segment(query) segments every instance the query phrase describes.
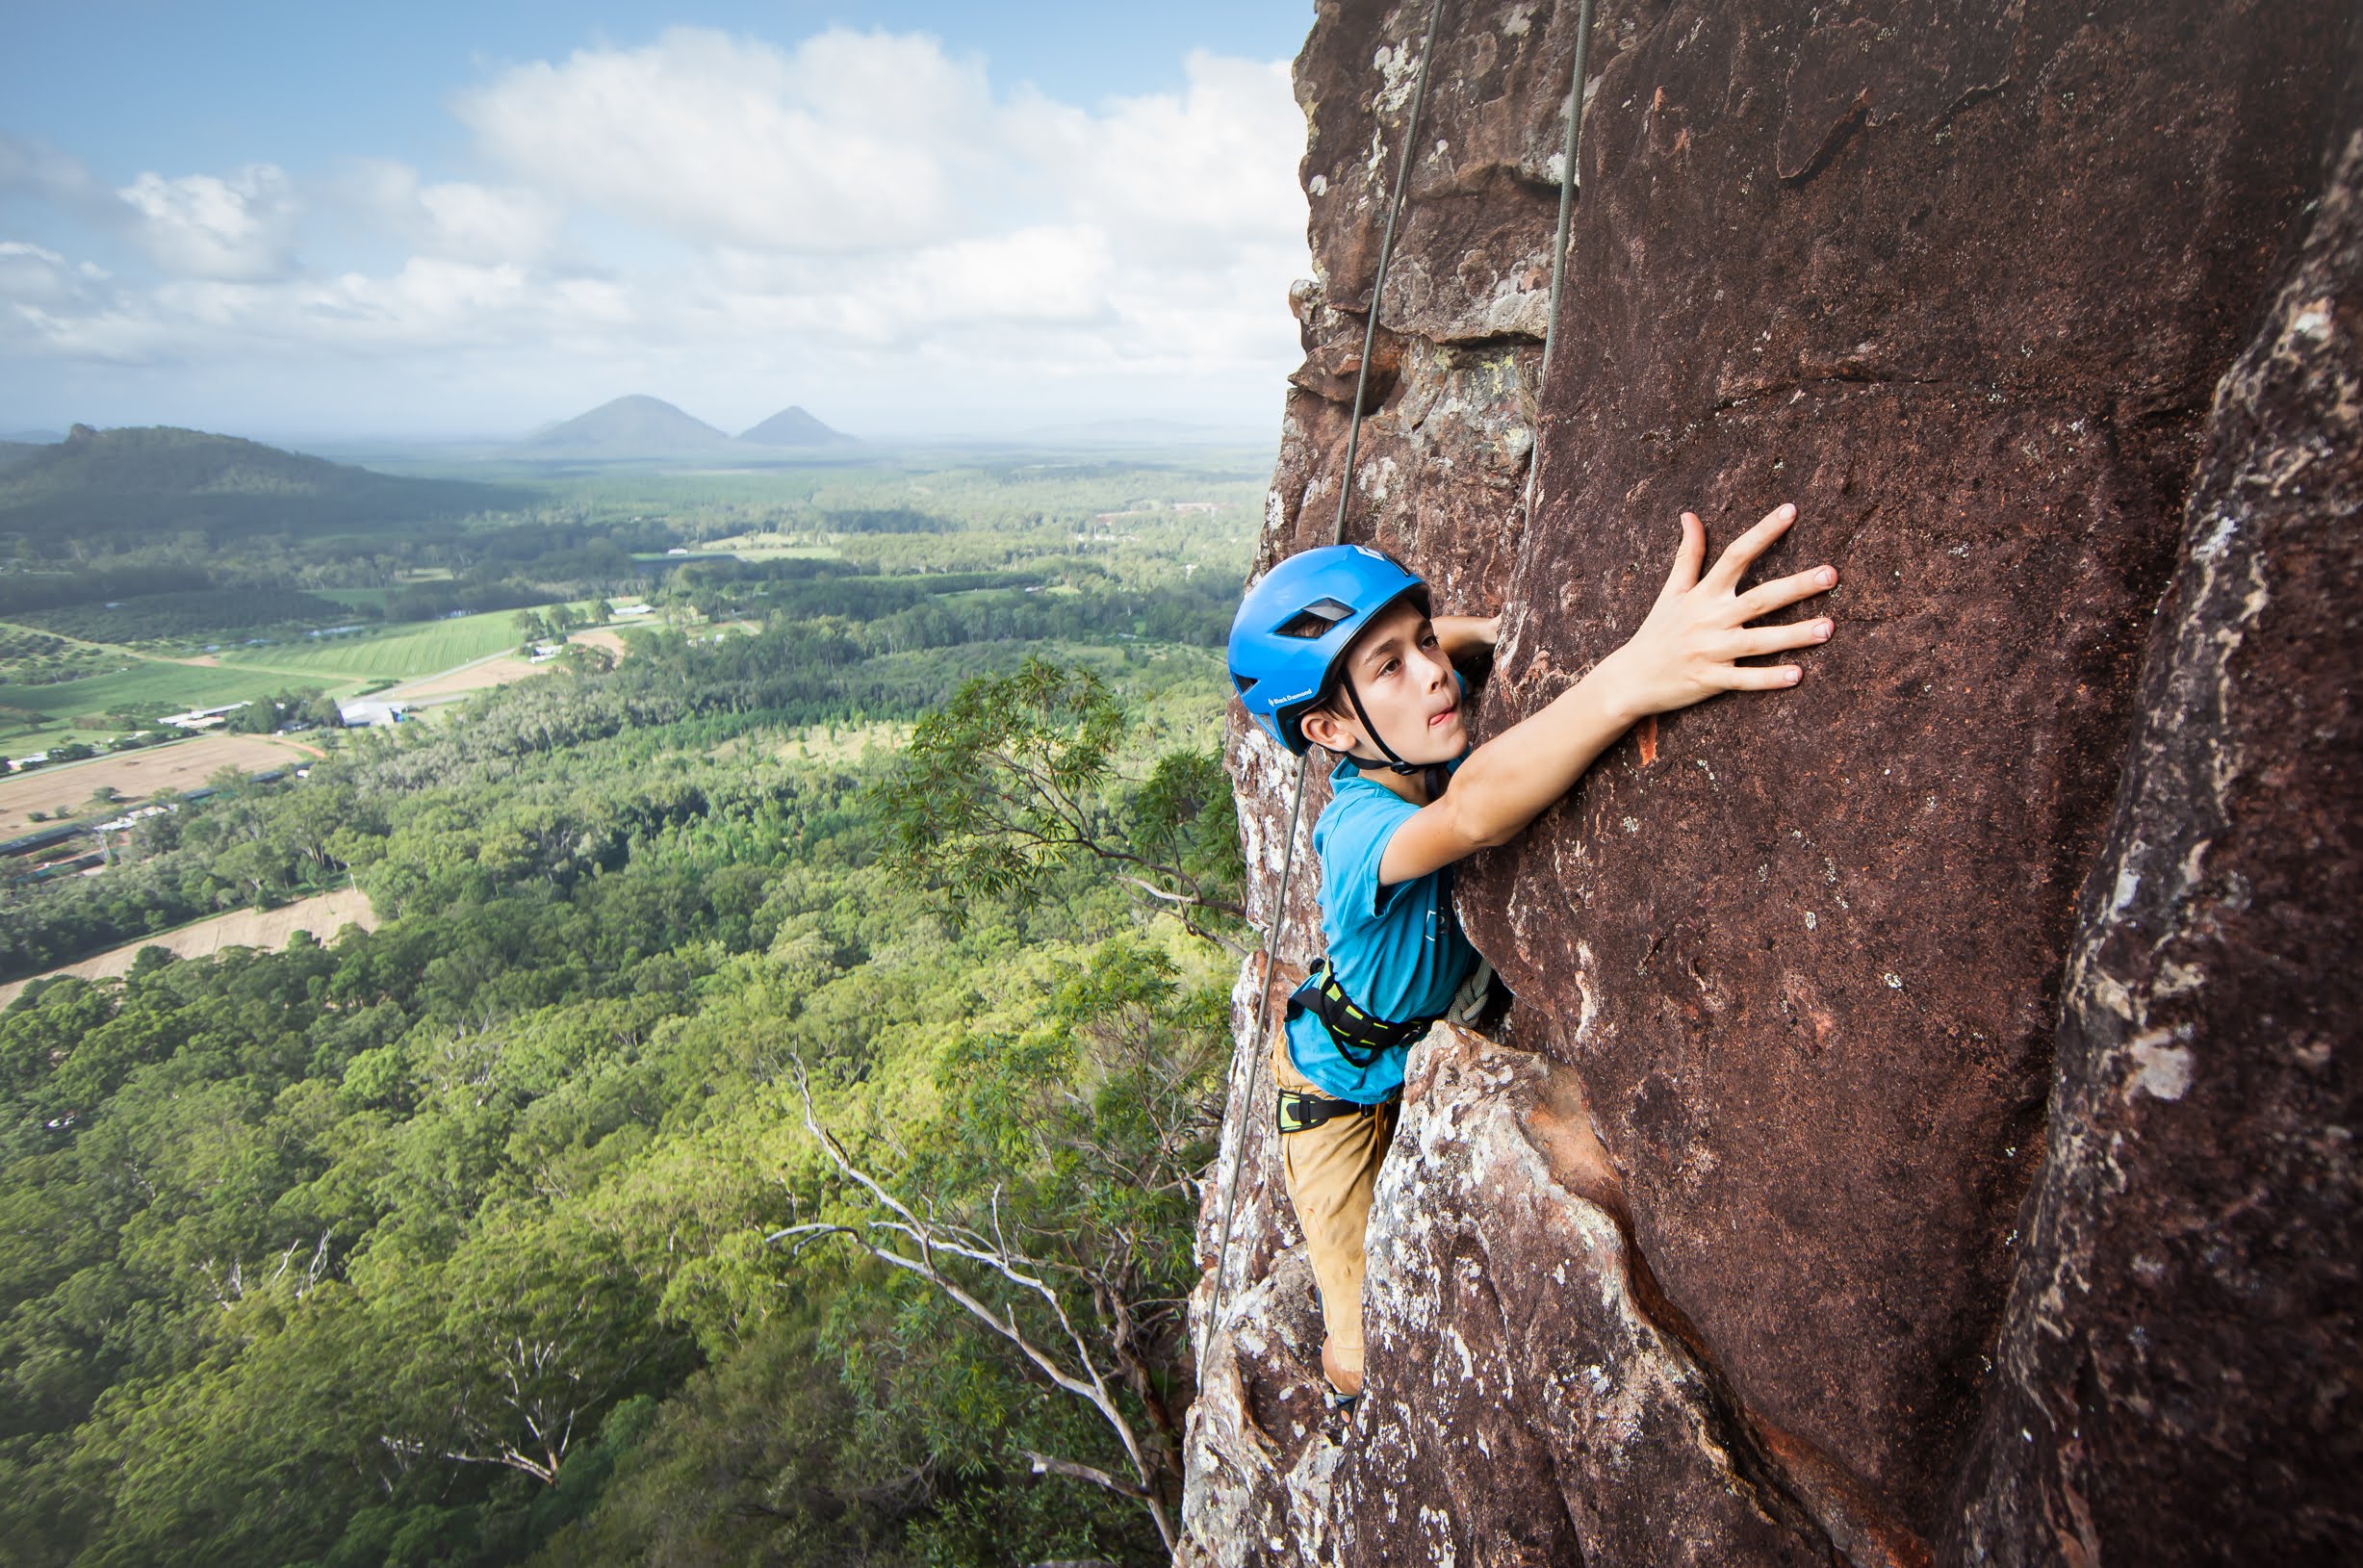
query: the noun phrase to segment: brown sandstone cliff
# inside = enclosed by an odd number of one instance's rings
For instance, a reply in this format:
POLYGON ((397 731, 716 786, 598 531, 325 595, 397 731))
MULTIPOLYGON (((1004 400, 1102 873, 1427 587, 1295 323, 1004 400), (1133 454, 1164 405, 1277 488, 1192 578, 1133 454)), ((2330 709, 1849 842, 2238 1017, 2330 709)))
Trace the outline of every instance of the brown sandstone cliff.
MULTIPOLYGON (((1184 1561, 1552 1563, 2332 1561, 2363 1550, 2354 1326, 2356 1033, 2358 505, 2363 503, 2363 150, 2354 22, 2343 5, 1602 4, 1587 73, 1581 184, 1553 375, 1537 379, 1575 3, 1450 0, 1386 297, 1348 527, 1427 571, 1447 604, 1508 611, 1480 735, 1546 704, 1637 623, 1687 506, 1727 536, 1780 499, 1805 518, 1767 569, 1836 560, 1839 632, 1795 693, 1681 713, 1605 758, 1577 795, 1462 881, 1462 918, 1520 996, 1504 1044, 1442 1033, 1422 1048, 1373 1231, 1370 1392, 1348 1425, 1320 1412, 1311 1292, 1271 1158, 1268 1076, 1238 1074, 1225 1157, 1245 1161, 1221 1323, 1204 1321, 1184 1561), (1541 433, 1532 518, 1521 501, 1541 433)), ((1324 5, 1298 66, 1317 282, 1297 292, 1308 357, 1290 396, 1264 557, 1327 541, 1374 256, 1428 6, 1324 5)), ((1232 755, 1268 930, 1289 776, 1275 751, 1241 731, 1232 755)), ((1282 957, 1309 959, 1301 903, 1282 957)))

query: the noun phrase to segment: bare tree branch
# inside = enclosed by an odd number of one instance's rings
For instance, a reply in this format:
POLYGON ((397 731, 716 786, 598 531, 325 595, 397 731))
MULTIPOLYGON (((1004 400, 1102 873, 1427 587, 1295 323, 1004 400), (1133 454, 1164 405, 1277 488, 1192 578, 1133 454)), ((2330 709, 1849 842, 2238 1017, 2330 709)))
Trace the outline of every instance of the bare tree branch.
MULTIPOLYGON (((1245 917, 1244 908, 1236 903, 1191 895, 1162 888, 1141 878, 1119 873, 1115 875, 1115 880, 1133 886, 1152 897, 1165 902, 1245 917)), ((1168 869, 1160 866, 1152 868, 1163 870, 1168 869)))
POLYGON ((1092 1466, 1025 1450, 1034 1475, 1054 1474, 1087 1481, 1121 1495, 1137 1499, 1145 1499, 1144 1490, 1135 1483, 1092 1466))
MULTIPOLYGON (((1047 1266, 1008 1247, 1000 1232, 996 1207, 994 1245, 963 1227, 923 1220, 853 1161, 836 1138, 819 1121, 802 1057, 791 1056, 804 1107, 806 1127, 841 1176, 863 1190, 895 1219, 871 1221, 864 1227, 798 1225, 769 1234, 767 1244, 797 1236, 801 1243, 825 1234, 845 1235, 879 1262, 925 1280, 1013 1348, 1057 1387, 1091 1403, 1121 1443, 1137 1478, 1130 1482, 1063 1461, 1051 1465, 1058 1473, 1089 1479, 1136 1498, 1148 1510, 1168 1551, 1175 1547, 1174 1529, 1157 1491, 1150 1459, 1057 1292, 1043 1277, 1047 1266), (973 1262, 1046 1303, 1066 1343, 1066 1353, 1040 1345, 1018 1322, 1014 1309, 997 1310, 943 1270, 939 1256, 973 1262), (900 1249, 880 1236, 907 1239, 916 1253, 900 1249)), ((1035 1454, 1038 1472, 1049 1462, 1035 1454)))

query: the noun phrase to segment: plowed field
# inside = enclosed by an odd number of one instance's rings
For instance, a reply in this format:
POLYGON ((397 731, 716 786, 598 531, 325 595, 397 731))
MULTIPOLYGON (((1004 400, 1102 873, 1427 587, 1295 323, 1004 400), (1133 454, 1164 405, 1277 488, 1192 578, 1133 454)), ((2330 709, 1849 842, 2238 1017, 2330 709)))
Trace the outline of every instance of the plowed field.
POLYGON ((123 796, 122 808, 141 803, 167 787, 185 791, 201 786, 212 774, 227 765, 251 773, 310 762, 321 753, 292 738, 255 735, 210 734, 160 746, 0 777, 0 838, 12 837, 42 825, 32 822, 30 812, 39 810, 53 816, 64 807, 79 812, 98 787, 111 786, 123 796))
MULTIPOLYGON (((114 948, 51 972, 95 978, 128 972, 141 948, 156 944, 186 958, 201 958, 232 946, 280 949, 294 932, 303 929, 326 943, 348 922, 372 930, 376 922, 365 893, 350 889, 313 896, 270 911, 239 911, 114 948)), ((31 980, 0 984, 0 1010, 12 1003, 31 980)))

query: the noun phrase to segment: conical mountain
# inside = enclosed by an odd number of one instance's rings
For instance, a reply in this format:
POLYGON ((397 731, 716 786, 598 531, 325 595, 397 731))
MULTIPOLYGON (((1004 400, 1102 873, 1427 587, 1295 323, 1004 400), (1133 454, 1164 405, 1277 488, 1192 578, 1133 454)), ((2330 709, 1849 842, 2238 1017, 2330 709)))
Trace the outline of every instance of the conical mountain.
POLYGON ((521 445, 521 450, 535 453, 600 458, 648 457, 706 451, 729 445, 730 436, 669 403, 652 397, 633 395, 618 398, 542 432, 521 445))
POLYGON ((739 434, 738 440, 752 444, 778 447, 829 447, 860 444, 856 439, 831 427, 800 406, 791 405, 739 434))

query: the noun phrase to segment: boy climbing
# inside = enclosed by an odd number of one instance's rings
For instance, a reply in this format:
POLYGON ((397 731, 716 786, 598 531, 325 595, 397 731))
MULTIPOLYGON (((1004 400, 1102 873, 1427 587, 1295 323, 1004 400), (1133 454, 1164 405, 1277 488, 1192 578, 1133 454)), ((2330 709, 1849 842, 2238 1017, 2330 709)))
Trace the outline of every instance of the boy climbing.
POLYGON ((1388 556, 1354 545, 1312 550, 1279 563, 1247 592, 1228 639, 1229 669, 1246 709, 1294 755, 1315 744, 1339 756, 1330 801, 1314 827, 1325 956, 1293 996, 1273 1053, 1286 1183, 1315 1269, 1324 1320, 1323 1373, 1343 1400, 1361 1389, 1364 1234, 1378 1170, 1392 1137, 1409 1046, 1438 1018, 1475 1008, 1485 979, 1452 910, 1451 866, 1478 850, 1504 843, 1574 786, 1596 758, 1639 719, 1691 706, 1723 691, 1782 690, 1802 679, 1797 665, 1742 665, 1737 660, 1819 644, 1832 634, 1830 619, 1757 627, 1749 624, 1834 587, 1837 573, 1827 564, 1740 591, 1740 578, 1795 520, 1794 506, 1782 505, 1732 544, 1705 574, 1706 531, 1695 514, 1682 514, 1682 540, 1667 581, 1637 632, 1547 707, 1472 752, 1453 655, 1494 644, 1499 619, 1431 618, 1426 584, 1388 556))

